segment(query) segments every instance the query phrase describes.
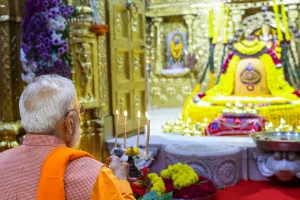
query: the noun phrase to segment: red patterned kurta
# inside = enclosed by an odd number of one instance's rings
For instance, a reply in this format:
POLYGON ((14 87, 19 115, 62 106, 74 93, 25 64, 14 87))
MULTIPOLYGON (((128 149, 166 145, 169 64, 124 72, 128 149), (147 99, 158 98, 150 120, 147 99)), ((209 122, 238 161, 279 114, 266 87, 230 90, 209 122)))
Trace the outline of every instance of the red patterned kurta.
MULTIPOLYGON (((0 200, 33 200, 36 198, 42 164, 52 149, 58 146, 65 146, 65 143, 61 140, 53 136, 41 135, 26 135, 23 144, 19 147, 6 151, 0 154, 0 200)), ((84 157, 79 159, 69 162, 66 169, 65 176, 65 187, 66 199, 73 200, 86 200, 90 199, 93 186, 102 166, 101 163, 91 158, 84 157)))

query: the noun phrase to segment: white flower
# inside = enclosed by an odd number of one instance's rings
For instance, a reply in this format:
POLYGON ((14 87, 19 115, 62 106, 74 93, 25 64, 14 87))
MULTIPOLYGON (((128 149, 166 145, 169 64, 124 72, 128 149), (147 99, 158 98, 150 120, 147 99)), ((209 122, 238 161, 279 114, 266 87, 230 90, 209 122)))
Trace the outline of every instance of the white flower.
POLYGON ((21 74, 22 80, 28 84, 32 82, 33 82, 34 78, 35 78, 35 74, 32 72, 28 73, 24 74, 24 73, 21 74))
POLYGON ((22 63, 27 63, 27 61, 25 53, 23 49, 21 47, 20 54, 20 59, 22 63))
POLYGON ((61 43, 62 45, 62 34, 58 34, 54 33, 51 35, 52 40, 52 44, 56 46, 60 45, 61 43))
POLYGON ((51 30, 60 31, 64 31, 66 28, 67 22, 65 18, 60 15, 57 16, 57 17, 53 19, 49 19, 48 22, 48 28, 51 30))
POLYGON ((27 64, 28 63, 22 63, 23 69, 26 73, 34 73, 36 71, 37 67, 37 63, 35 61, 31 61, 27 64))

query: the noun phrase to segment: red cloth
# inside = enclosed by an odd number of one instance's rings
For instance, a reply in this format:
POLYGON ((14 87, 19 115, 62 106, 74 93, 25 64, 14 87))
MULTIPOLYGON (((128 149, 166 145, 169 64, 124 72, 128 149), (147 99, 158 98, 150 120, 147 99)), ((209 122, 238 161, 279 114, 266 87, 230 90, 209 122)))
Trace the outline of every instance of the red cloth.
POLYGON ((242 181, 236 185, 232 187, 226 188, 223 190, 218 190, 215 200, 272 200, 300 200, 300 182, 286 183, 282 183, 267 181, 259 181, 261 182, 253 181, 242 181))
POLYGON ((266 121, 263 117, 257 116, 259 117, 246 117, 242 118, 234 117, 226 117, 222 116, 217 118, 210 123, 205 130, 205 134, 207 135, 220 136, 245 136, 258 132, 262 131, 265 123, 266 123, 266 121))

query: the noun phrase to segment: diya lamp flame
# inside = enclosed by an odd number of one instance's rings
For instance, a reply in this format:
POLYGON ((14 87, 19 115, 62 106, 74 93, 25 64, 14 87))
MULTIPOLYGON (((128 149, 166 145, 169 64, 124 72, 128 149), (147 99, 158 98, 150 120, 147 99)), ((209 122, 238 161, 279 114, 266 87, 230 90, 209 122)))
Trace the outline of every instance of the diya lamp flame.
POLYGON ((231 104, 229 103, 226 104, 226 108, 223 109, 222 114, 228 116, 234 116, 236 115, 241 116, 248 115, 255 116, 257 115, 257 111, 254 107, 253 104, 245 105, 243 105, 240 101, 236 101, 234 105, 234 106, 231 107, 231 104))

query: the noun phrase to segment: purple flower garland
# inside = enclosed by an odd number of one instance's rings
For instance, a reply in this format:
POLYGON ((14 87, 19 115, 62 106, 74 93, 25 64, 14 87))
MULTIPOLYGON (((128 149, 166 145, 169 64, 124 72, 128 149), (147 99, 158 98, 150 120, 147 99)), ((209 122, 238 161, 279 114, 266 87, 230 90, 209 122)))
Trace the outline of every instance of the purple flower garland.
POLYGON ((68 49, 68 44, 66 40, 68 36, 67 18, 74 14, 74 7, 63 4, 62 0, 28 0, 25 7, 25 16, 22 23, 21 61, 23 66, 24 72, 22 75, 23 80, 28 83, 32 82, 36 76, 47 74, 57 74, 69 78, 71 77, 70 60, 67 53, 68 49))

